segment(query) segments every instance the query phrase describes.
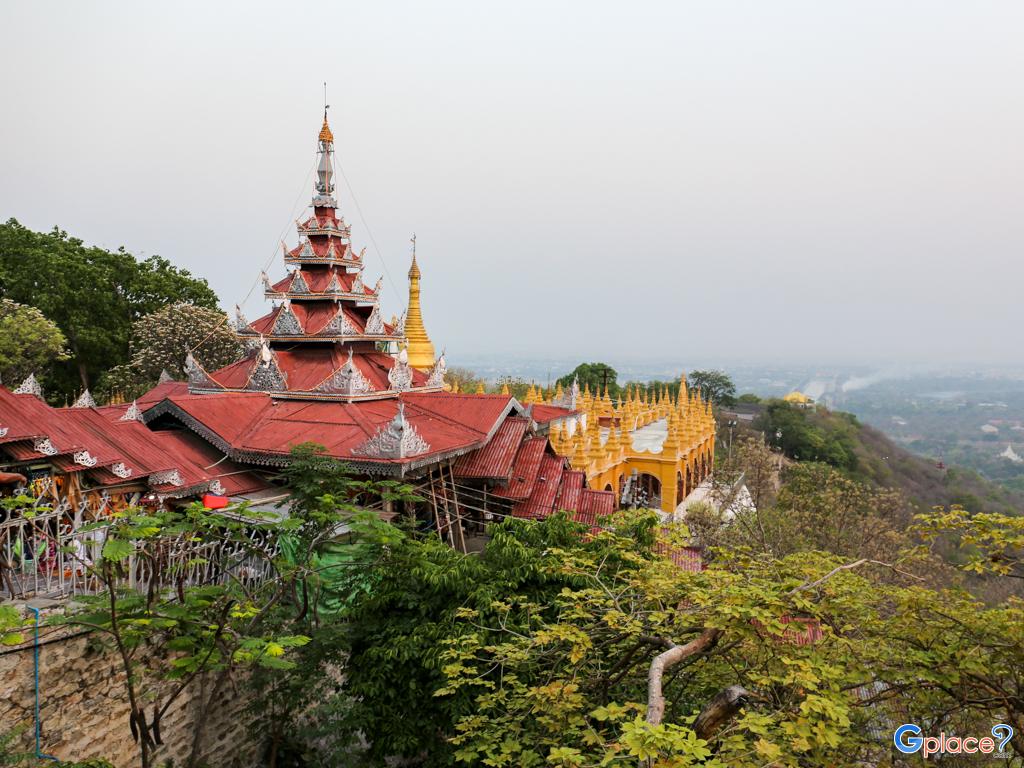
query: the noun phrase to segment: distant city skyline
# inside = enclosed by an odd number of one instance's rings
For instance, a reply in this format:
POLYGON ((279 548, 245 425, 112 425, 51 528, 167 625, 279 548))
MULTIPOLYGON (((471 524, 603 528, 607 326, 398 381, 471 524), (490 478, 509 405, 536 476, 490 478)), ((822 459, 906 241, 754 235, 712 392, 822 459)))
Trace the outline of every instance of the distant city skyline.
POLYGON ((239 302, 250 317, 265 308, 257 283, 260 269, 283 276, 279 240, 294 244, 294 221, 310 198, 314 144, 323 108, 324 80, 343 178, 337 191, 357 249, 366 246, 367 280, 385 274, 385 316, 402 312, 411 234, 417 233, 425 323, 435 345, 454 361, 492 356, 590 360, 677 360, 690 371, 703 359, 818 364, 1024 364, 1017 338, 1024 312, 1015 290, 1024 280, 1023 151, 1024 5, 1008 2, 779 2, 521 4, 270 4, 8 3, 0 7, 0 76, 8 112, 0 125, 0 215, 41 231, 57 225, 90 244, 163 256, 209 281, 227 310, 239 302))

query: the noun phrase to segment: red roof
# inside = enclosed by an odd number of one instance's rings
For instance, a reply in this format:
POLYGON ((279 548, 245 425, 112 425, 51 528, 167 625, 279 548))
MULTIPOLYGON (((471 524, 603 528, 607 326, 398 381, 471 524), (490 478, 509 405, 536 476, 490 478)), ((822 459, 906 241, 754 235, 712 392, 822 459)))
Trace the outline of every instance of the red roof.
MULTIPOLYGON (((348 357, 348 350, 335 344, 311 346, 299 342, 287 349, 276 349, 275 354, 278 366, 284 375, 288 391, 297 392, 311 392, 330 378, 332 374, 344 365, 348 357)), ((353 354, 353 363, 376 391, 387 391, 390 387, 388 375, 396 360, 389 355, 373 351, 364 351, 353 354)), ((213 382, 228 389, 244 389, 248 382, 257 360, 257 353, 253 352, 245 358, 209 374, 213 382)), ((428 373, 412 368, 413 386, 421 387, 426 385, 428 373)), ((148 395, 145 402, 152 402, 148 395)))
POLYGON ((546 438, 540 437, 534 437, 526 440, 521 444, 516 456, 511 477, 507 487, 493 489, 494 496, 518 500, 526 500, 532 492, 548 442, 546 438))
POLYGON ((264 393, 242 392, 198 395, 174 395, 153 407, 160 413, 169 412, 196 432, 247 461, 278 463, 297 443, 312 442, 323 445, 329 455, 356 462, 408 463, 439 455, 466 452, 483 445, 496 430, 512 403, 509 396, 484 397, 437 392, 407 392, 396 398, 351 402, 276 400, 264 393), (356 455, 355 451, 395 418, 400 402, 405 404, 405 417, 430 447, 425 453, 401 459, 381 459, 356 455))
MULTIPOLYGON (((343 269, 325 268, 308 265, 301 266, 300 270, 308 288, 313 293, 326 293, 334 275, 344 292, 350 292, 358 273, 347 271, 343 269)), ((275 292, 285 293, 289 291, 293 278, 293 273, 290 274, 271 286, 275 292)), ((364 285, 364 294, 371 298, 373 293, 371 288, 364 285)))
POLYGON ((597 525, 599 518, 612 514, 615 510, 615 495, 609 491, 584 489, 582 493, 582 497, 579 510, 573 516, 573 520, 592 526, 597 525))
POLYGON ((529 498, 513 507, 514 516, 541 519, 548 517, 552 514, 556 497, 562 480, 565 462, 561 457, 545 453, 541 461, 538 473, 531 492, 529 498))
POLYGON ((454 465, 454 471, 457 476, 464 478, 499 479, 507 481, 512 473, 513 463, 523 438, 529 425, 527 419, 516 417, 509 417, 503 422, 487 445, 478 450, 459 458, 454 465))
POLYGON ((533 404, 531 412, 531 418, 538 424, 543 424, 548 423, 557 419, 564 418, 578 412, 571 409, 556 406, 541 404, 533 404))
POLYGON ((699 547, 675 546, 659 540, 653 547, 653 551, 668 558, 683 571, 698 572, 704 569, 702 551, 699 547))
POLYGON ((580 508, 585 481, 585 473, 581 471, 571 470, 565 472, 555 506, 556 510, 574 513, 580 508))
MULTIPOLYGON (((17 460, 35 460, 46 458, 60 471, 87 473, 92 480, 101 485, 119 485, 143 481, 155 473, 176 470, 183 483, 179 486, 161 485, 165 491, 179 493, 195 488, 203 491, 215 480, 219 480, 229 494, 238 494, 269 487, 263 480, 229 460, 212 446, 184 431, 153 432, 137 420, 120 420, 129 406, 110 406, 103 408, 53 408, 31 395, 14 395, 0 387, 0 425, 14 424, 27 414, 34 420, 33 434, 21 435, 7 431, 14 441, 0 445, 0 450, 17 460), (47 458, 32 448, 32 439, 47 436, 58 453, 47 458), (72 456, 76 451, 87 451, 91 465, 77 463, 72 456), (128 477, 120 477, 111 470, 120 463, 130 472, 128 477)), ((170 390, 176 387, 160 385, 170 390)))

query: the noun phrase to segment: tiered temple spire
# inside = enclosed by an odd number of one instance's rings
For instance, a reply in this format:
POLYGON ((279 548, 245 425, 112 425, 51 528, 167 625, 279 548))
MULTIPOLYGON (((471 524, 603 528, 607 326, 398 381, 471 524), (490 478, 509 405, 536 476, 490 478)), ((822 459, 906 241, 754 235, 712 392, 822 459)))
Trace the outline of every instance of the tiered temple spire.
POLYGON ((351 243, 351 229, 338 211, 334 172, 334 139, 325 110, 323 123, 317 138, 317 168, 311 205, 313 214, 296 222, 300 242, 293 248, 283 245, 285 265, 292 270, 276 283, 261 273, 265 297, 275 303, 272 311, 250 323, 238 309, 233 323, 237 334, 250 351, 247 358, 217 371, 203 371, 200 361, 190 360, 189 377, 192 391, 256 390, 287 398, 355 400, 394 397, 407 390, 429 390, 441 388, 433 347, 423 326, 419 302, 419 272, 414 253, 410 279, 410 306, 402 321, 385 323, 381 303, 382 279, 371 289, 363 278, 363 251, 356 252, 351 243))

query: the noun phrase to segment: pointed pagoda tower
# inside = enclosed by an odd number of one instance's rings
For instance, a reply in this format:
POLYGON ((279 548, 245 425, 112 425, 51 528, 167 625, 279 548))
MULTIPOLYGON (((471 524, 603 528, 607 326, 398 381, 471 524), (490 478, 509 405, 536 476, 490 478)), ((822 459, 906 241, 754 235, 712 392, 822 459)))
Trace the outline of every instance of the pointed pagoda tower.
POLYGON ((412 243, 412 263, 408 274, 409 282, 409 289, 408 312, 404 330, 407 341, 407 348, 409 363, 413 368, 428 369, 434 365, 434 347, 424 326, 420 304, 420 288, 421 272, 416 260, 416 238, 413 234, 412 243))
POLYGON ((405 348, 405 316, 394 325, 384 322, 380 305, 382 277, 371 287, 363 281, 363 250, 357 254, 352 245, 350 228, 338 211, 334 179, 334 143, 325 108, 323 124, 317 139, 318 164, 310 217, 297 221, 298 244, 290 249, 282 243, 284 262, 290 273, 275 283, 263 272, 264 296, 273 302, 273 311, 249 323, 236 306, 235 331, 250 353, 244 359, 211 373, 190 355, 186 361, 190 392, 261 391, 281 398, 349 401, 393 397, 404 391, 441 390, 443 383, 444 359, 421 361, 420 371, 411 365, 405 348))

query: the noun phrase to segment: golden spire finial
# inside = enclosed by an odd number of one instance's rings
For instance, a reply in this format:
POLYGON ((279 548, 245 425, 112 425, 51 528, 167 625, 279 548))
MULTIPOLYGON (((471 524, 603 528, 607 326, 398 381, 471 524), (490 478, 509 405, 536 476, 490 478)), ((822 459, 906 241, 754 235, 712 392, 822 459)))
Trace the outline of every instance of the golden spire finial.
POLYGON ((405 334, 409 344, 409 363, 415 368, 429 369, 433 365, 434 357, 434 351, 433 346, 424 327, 420 305, 420 271, 416 261, 416 238, 414 234, 411 240, 412 244, 412 264, 409 271, 409 301, 406 319, 405 334))
POLYGON ((319 142, 329 143, 333 143, 333 135, 329 127, 327 115, 329 104, 327 104, 327 85, 324 81, 324 113, 323 124, 318 137, 319 142))

